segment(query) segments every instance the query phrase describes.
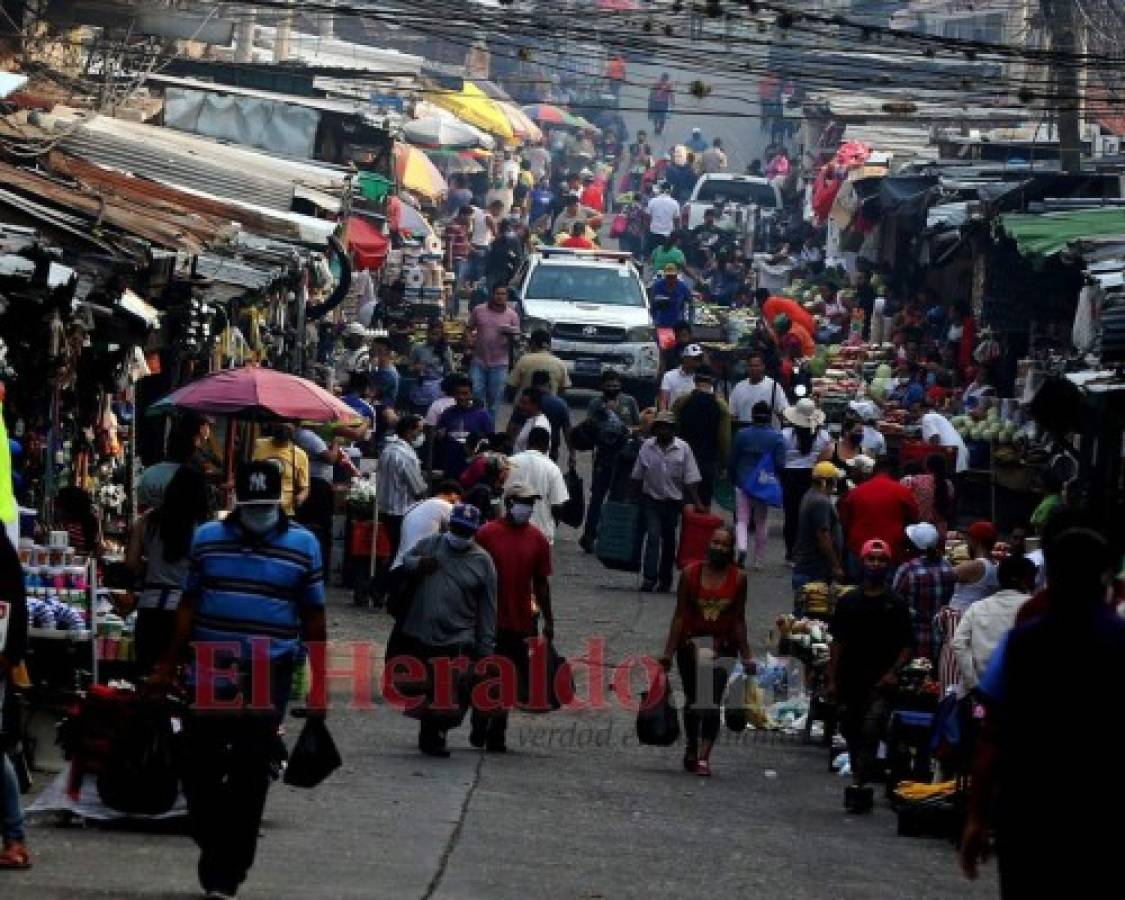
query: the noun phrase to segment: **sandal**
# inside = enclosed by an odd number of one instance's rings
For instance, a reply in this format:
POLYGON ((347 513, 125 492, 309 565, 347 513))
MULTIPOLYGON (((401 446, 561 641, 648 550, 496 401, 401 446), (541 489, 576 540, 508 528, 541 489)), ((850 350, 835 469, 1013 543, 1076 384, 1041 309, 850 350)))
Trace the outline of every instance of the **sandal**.
POLYGON ((13 843, 6 846, 0 854, 0 869, 29 869, 31 866, 31 859, 29 854, 25 845, 21 843, 13 843))
POLYGON ((709 777, 712 775, 709 761, 705 759, 701 759, 697 761, 695 769, 696 774, 702 777, 709 777))

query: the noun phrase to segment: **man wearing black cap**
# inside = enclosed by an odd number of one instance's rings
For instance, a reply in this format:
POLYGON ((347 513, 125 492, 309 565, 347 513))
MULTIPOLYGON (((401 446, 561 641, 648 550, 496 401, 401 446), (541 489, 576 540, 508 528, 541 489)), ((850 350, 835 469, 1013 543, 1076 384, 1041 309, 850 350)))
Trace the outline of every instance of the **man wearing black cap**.
MULTIPOLYGON (((199 879, 208 896, 234 896, 253 863, 279 728, 290 692, 294 665, 305 645, 323 645, 326 640, 323 575, 319 545, 313 534, 290 520, 282 508, 282 474, 273 461, 256 461, 242 465, 236 479, 237 509, 224 520, 205 523, 195 533, 190 556, 190 568, 178 613, 175 639, 150 680, 155 687, 167 686, 190 641, 194 651, 195 703, 185 725, 186 746, 183 782, 193 837, 200 848, 199 879)), ((323 654, 314 653, 310 696, 323 697, 323 654)), ((310 704, 309 716, 324 716, 323 704, 310 704)))
POLYGON ((694 373, 694 390, 672 402, 672 412, 676 418, 677 432, 688 444, 695 456, 701 478, 697 489, 701 503, 709 509, 713 496, 714 486, 720 463, 728 458, 731 433, 729 408, 724 400, 716 396, 714 372, 709 366, 701 366, 694 373))

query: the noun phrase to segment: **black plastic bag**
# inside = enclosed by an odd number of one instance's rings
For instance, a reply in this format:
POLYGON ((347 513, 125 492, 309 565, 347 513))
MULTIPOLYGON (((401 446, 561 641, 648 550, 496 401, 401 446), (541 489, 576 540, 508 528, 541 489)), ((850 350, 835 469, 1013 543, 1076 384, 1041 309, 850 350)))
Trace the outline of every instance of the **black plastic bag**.
POLYGON ((573 467, 567 471, 564 479, 568 494, 568 500, 563 504, 558 517, 559 521, 576 529, 582 527, 585 515, 585 497, 583 481, 573 467))
POLYGON ((573 674, 566 658, 557 652, 553 644, 543 640, 531 652, 527 673, 520 671, 519 708, 525 712, 539 714, 548 713, 559 709, 573 700, 575 693, 573 674), (544 685, 532 685, 533 680, 543 679, 544 685), (541 654, 545 654, 545 662, 541 658, 541 654))
POLYGON ((662 672, 654 679, 651 692, 642 692, 640 708, 637 715, 636 728, 638 739, 641 744, 653 746, 670 746, 678 740, 680 735, 680 726, 678 714, 671 701, 671 693, 666 674, 662 672))
POLYGON ((342 764, 342 759, 323 719, 316 717, 307 719, 296 744, 290 756, 283 780, 286 784, 297 787, 310 788, 315 787, 323 781, 342 764))
POLYGON ((126 718, 125 725, 113 741, 96 782, 99 796, 108 807, 132 815, 160 815, 173 808, 179 793, 179 769, 174 736, 170 717, 167 709, 138 703, 135 714, 126 718))

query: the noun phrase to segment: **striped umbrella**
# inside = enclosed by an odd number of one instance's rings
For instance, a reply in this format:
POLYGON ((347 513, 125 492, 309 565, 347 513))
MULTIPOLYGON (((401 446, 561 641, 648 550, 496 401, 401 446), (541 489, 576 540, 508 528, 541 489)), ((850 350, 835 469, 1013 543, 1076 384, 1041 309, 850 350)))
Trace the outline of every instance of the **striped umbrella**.
POLYGON ((540 103, 522 107, 522 111, 532 120, 542 126, 573 128, 580 127, 577 118, 562 108, 552 104, 540 103))

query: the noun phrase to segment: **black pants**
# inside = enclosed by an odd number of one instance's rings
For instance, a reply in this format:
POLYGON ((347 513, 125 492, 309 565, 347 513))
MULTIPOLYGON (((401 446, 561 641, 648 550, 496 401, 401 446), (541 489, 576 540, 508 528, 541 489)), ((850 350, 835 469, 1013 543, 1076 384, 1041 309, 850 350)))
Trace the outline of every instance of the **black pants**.
POLYGON ((800 468, 785 468, 781 474, 783 493, 784 520, 783 533, 787 559, 791 559, 797 538, 801 501, 811 485, 812 470, 800 468))
POLYGON ((377 564, 376 575, 376 596, 386 595, 390 587, 390 566, 396 556, 401 543, 402 522, 405 516, 380 513, 379 522, 385 527, 390 547, 389 556, 377 564))
POLYGON ((296 519, 316 536, 321 549, 323 571, 327 582, 331 567, 332 530, 334 511, 334 492, 331 482, 320 478, 310 478, 309 493, 304 503, 297 509, 296 519))
POLYGON ((590 499, 587 507, 583 533, 583 540, 592 541, 596 540, 601 511, 612 484, 615 470, 615 464, 598 465, 596 460, 592 474, 590 499))
POLYGON ((459 725, 469 705, 471 681, 467 674, 471 669, 451 666, 453 683, 443 691, 439 686, 439 679, 443 679, 444 666, 439 666, 438 660, 467 660, 467 667, 472 667, 472 648, 469 644, 439 645, 428 644, 407 635, 397 625, 388 640, 386 667, 390 670, 396 657, 412 657, 424 663, 427 673, 424 707, 414 710, 407 710, 407 714, 419 720, 419 744, 425 746, 444 744, 447 731, 459 725), (455 702, 452 709, 440 702, 444 696, 448 696, 455 702))
POLYGON ((205 891, 216 890, 234 894, 245 878, 254 861, 261 822, 271 778, 270 769, 277 738, 278 716, 268 713, 199 714, 189 717, 184 725, 187 746, 183 784, 189 810, 190 832, 200 851, 198 870, 200 883, 205 891))
MULTIPOLYGON (((533 636, 512 631, 497 630, 495 656, 511 661, 519 680, 519 684, 524 684, 530 673, 528 640, 533 636)), ((484 736, 490 742, 504 743, 507 728, 509 713, 507 709, 498 709, 482 712, 474 707, 471 716, 471 726, 473 731, 484 736)), ((492 673, 493 678, 497 673, 492 673)))
POLYGON ((700 472, 701 480, 696 486, 702 505, 709 509, 713 501, 714 489, 718 471, 718 461, 702 461, 696 460, 700 472))
POLYGON ((686 641, 676 652, 676 662, 685 693, 683 713, 685 739, 688 752, 697 752, 700 738, 713 742, 719 733, 721 722, 720 709, 729 671, 733 664, 733 659, 727 659, 729 648, 716 648, 717 655, 713 662, 700 671, 698 663, 698 647, 693 641, 686 641), (710 681, 706 678, 710 668, 710 681))
POLYGON ((877 759, 878 746, 885 734, 890 712, 890 703, 886 696, 877 689, 850 689, 842 693, 839 720, 840 730, 847 743, 853 780, 857 784, 865 784, 879 779, 880 765, 877 759))
POLYGON ((135 646, 137 675, 144 676, 151 674, 157 663, 162 659, 175 637, 177 610, 155 609, 139 609, 137 613, 135 624, 135 646))
POLYGON ((643 579, 647 582, 657 582, 671 586, 677 550, 677 529, 682 515, 683 505, 682 501, 672 500, 658 500, 644 495, 642 507, 644 513, 646 534, 643 561, 643 579))

